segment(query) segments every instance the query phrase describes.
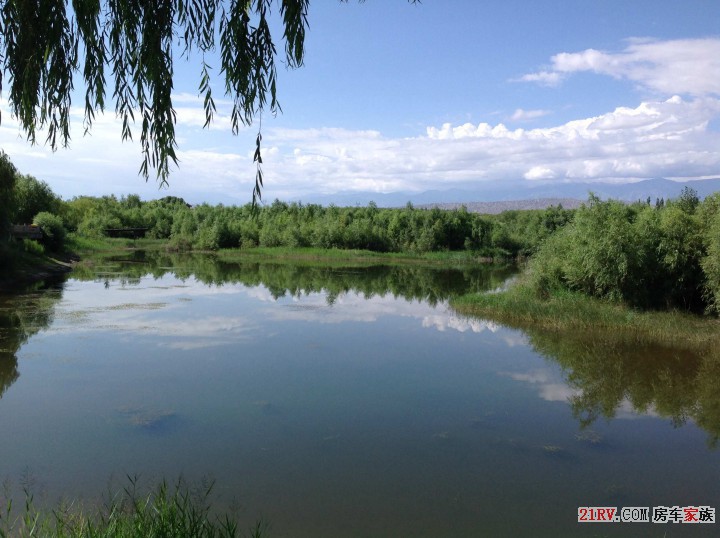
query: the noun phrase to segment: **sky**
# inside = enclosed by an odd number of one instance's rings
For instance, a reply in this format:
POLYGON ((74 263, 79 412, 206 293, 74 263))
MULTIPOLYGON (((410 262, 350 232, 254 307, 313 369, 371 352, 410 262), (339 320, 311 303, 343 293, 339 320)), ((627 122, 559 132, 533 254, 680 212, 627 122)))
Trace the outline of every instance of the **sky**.
MULTIPOLYGON (((541 183, 631 182, 649 178, 692 179, 720 177, 720 3, 716 0, 501 0, 424 0, 416 5, 403 0, 336 1, 311 0, 304 67, 290 70, 279 64, 279 98, 283 113, 273 117, 267 112, 262 119, 264 188, 263 200, 306 200, 352 192, 390 193, 516 185, 519 199, 524 188, 541 183)), ((112 110, 96 118, 91 134, 83 137, 83 94, 77 94, 69 148, 52 151, 42 144, 30 145, 9 112, 5 95, 0 95, 0 145, 20 171, 44 180, 65 200, 80 195, 139 194, 144 200, 174 195, 193 203, 241 204, 250 201, 256 175, 252 160, 258 124, 231 135, 228 106, 217 59, 209 58, 218 113, 210 129, 203 129, 204 115, 198 92, 199 59, 177 62, 173 97, 176 110, 179 166, 172 170, 168 187, 160 188, 153 175, 147 182, 138 173, 142 159, 139 144, 121 141, 121 125, 112 110)))

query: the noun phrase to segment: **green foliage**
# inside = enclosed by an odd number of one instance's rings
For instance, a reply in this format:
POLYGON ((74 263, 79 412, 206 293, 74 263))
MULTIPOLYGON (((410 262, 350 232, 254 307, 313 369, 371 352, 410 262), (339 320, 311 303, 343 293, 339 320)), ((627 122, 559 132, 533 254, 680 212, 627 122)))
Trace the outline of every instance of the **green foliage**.
POLYGON ((172 487, 163 481, 151 492, 143 494, 138 491, 138 479, 129 477, 129 484, 123 490, 104 502, 102 506, 86 509, 77 501, 63 504, 52 510, 41 510, 36 507, 34 497, 29 487, 24 487, 25 500, 19 513, 10 499, 0 519, 0 536, 32 536, 66 538, 148 538, 182 537, 195 538, 239 538, 245 536, 260 538, 267 535, 268 524, 262 520, 256 521, 248 530, 247 534, 240 529, 236 520, 227 515, 216 515, 211 507, 212 482, 204 481, 197 487, 191 487, 181 479, 172 487))
POLYGON ((520 256, 525 257, 532 256, 551 234, 562 228, 573 219, 574 211, 564 209, 560 206, 555 206, 544 210, 518 210, 506 211, 493 217, 492 242, 494 246, 503 250, 510 256, 520 256))
POLYGON ((709 221, 707 228, 707 233, 705 237, 706 253, 701 262, 706 279, 705 297, 708 303, 708 309, 720 314, 720 212, 716 212, 709 221))
POLYGON ((59 214, 61 210, 61 199, 53 192, 48 184, 29 175, 22 175, 18 174, 14 190, 14 208, 12 220, 16 224, 27 224, 31 223, 36 215, 41 212, 47 212, 59 214))
POLYGON ((37 241, 29 239, 22 239, 22 247, 25 252, 36 255, 40 256, 45 253, 45 249, 42 244, 37 241))
POLYGON ((644 250, 637 248, 636 237, 632 230, 631 221, 633 216, 630 209, 622 203, 613 201, 601 202, 596 198, 591 198, 589 207, 584 211, 578 212, 573 223, 566 236, 569 243, 567 252, 564 278, 569 288, 581 291, 589 295, 616 300, 628 298, 640 284, 644 250))
MULTIPOLYGON (((132 0, 56 0, 37 2, 7 0, 0 11, 0 64, 8 79, 6 91, 12 113, 31 141, 35 142, 37 131, 47 127, 47 141, 53 149, 69 141, 71 96, 80 72, 85 90, 84 127, 90 131, 96 113, 105 109, 109 85, 115 102, 115 111, 122 120, 121 139, 131 138, 131 125, 136 119, 141 125, 140 142, 143 155, 140 172, 147 179, 151 167, 163 183, 167 182, 171 164, 177 165, 175 125, 177 121, 172 99, 174 65, 178 46, 184 60, 198 58, 199 90, 204 99, 205 127, 210 126, 216 109, 211 88, 221 86, 231 103, 231 129, 236 135, 242 125, 248 125, 268 107, 274 115, 280 108, 277 95, 276 46, 272 30, 279 27, 285 45, 284 66, 294 68, 303 64, 309 0, 210 0, 147 2, 132 0), (205 62, 205 54, 219 49, 220 65, 214 70, 224 78, 218 85, 211 78, 212 68, 205 62)), ((255 158, 257 173, 253 205, 262 185, 261 137, 258 133, 255 158)))
POLYGON ((557 227, 564 225, 571 217, 571 212, 556 208, 532 212, 532 218, 517 225, 518 219, 507 219, 502 225, 523 236, 523 243, 511 248, 494 242, 494 229, 500 225, 496 219, 468 212, 465 208, 453 211, 415 209, 411 206, 400 209, 382 209, 371 203, 366 207, 341 208, 276 201, 255 211, 250 204, 241 207, 211 206, 205 203, 191 208, 181 200, 168 198, 143 203, 133 196, 118 198, 110 196, 101 198, 79 197, 66 203, 64 213, 68 228, 88 237, 101 237, 106 228, 129 227, 145 227, 149 238, 166 239, 178 249, 195 248, 205 250, 215 250, 223 248, 284 247, 300 248, 304 247, 358 249, 379 252, 428 252, 468 250, 479 256, 509 258, 531 251, 557 227))
POLYGON ((521 280, 519 284, 501 294, 474 294, 451 299, 451 304, 463 314, 479 316, 523 331, 536 351, 559 364, 575 393, 570 400, 572 412, 584 428, 600 418, 611 419, 627 402, 640 413, 652 409, 660 415, 670 418, 675 426, 691 420, 707 432, 709 445, 716 446, 720 440, 720 401, 718 390, 720 367, 720 334, 717 321, 678 312, 641 312, 589 297, 578 292, 558 291, 544 301, 538 301, 533 290, 521 280))
POLYGON ((693 214, 700 203, 697 191, 689 187, 685 186, 682 190, 681 194, 675 203, 681 210, 688 214, 693 214))
POLYGON ((14 190, 17 173, 17 171, 10 159, 4 151, 0 150, 0 244, 6 242, 9 236, 9 229, 11 222, 11 215, 14 205, 14 190))
POLYGON ((33 224, 37 226, 42 230, 43 234, 41 242, 48 250, 55 251, 61 250, 64 244, 66 233, 62 219, 56 215, 46 212, 40 212, 34 217, 33 224))
POLYGON ((203 204, 191 207, 181 199, 172 197, 143 202, 135 194, 118 199, 112 195, 100 198, 78 197, 63 204, 63 215, 68 229, 87 237, 102 237, 106 228, 135 227, 147 228, 147 238, 166 239, 177 249, 215 250, 225 248, 282 247, 300 248, 307 247, 371 250, 377 252, 409 252, 470 251, 477 256, 500 258, 512 258, 529 255, 553 233, 571 221, 573 212, 555 206, 546 210, 508 212, 495 216, 486 216, 468 212, 464 207, 453 211, 416 209, 410 204, 401 209, 380 208, 372 202, 365 207, 325 207, 315 204, 288 203, 277 200, 261 208, 255 208, 250 204, 241 207, 203 204), (509 234, 514 238, 511 242, 501 239, 509 234))
POLYGON ((701 311, 715 304, 720 293, 720 225, 714 224, 718 214, 719 198, 715 195, 700 204, 694 191, 686 189, 679 199, 653 207, 647 204, 626 205, 615 201, 602 201, 592 195, 589 204, 578 210, 572 223, 546 241, 530 264, 529 279, 535 292, 543 298, 561 289, 578 291, 591 296, 645 308, 679 308, 692 311, 701 311))

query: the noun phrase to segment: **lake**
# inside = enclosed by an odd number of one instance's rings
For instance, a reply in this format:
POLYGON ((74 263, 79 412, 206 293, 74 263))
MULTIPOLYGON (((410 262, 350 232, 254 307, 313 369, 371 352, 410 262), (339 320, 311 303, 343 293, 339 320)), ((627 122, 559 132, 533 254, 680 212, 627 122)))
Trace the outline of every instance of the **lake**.
POLYGON ((718 524, 646 523, 578 523, 578 507, 720 507, 720 458, 715 447, 720 429, 720 368, 718 358, 689 356, 672 349, 627 349, 606 335, 559 339, 551 333, 523 333, 486 320, 462 318, 447 305, 458 294, 500 288, 514 270, 489 266, 458 270, 415 266, 301 265, 286 263, 222 263, 213 257, 134 252, 123 258, 104 258, 63 280, 0 299, 0 474, 12 492, 29 485, 38 500, 51 507, 64 497, 91 503, 127 485, 128 475, 151 487, 163 478, 201 484, 215 480, 213 504, 235 515, 244 529, 260 518, 269 523, 272 537, 606 536, 715 536, 718 524))

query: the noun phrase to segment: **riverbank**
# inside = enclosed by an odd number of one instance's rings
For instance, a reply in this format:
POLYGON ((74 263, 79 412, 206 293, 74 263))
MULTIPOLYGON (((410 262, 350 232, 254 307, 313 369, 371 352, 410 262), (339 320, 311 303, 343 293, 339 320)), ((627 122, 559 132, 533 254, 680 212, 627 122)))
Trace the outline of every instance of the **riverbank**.
MULTIPOLYGON (((274 247, 257 247, 245 249, 190 250, 186 253, 210 255, 223 262, 232 263, 252 261, 309 265, 325 264, 329 266, 340 265, 364 266, 385 264, 402 265, 429 265, 437 267, 458 268, 479 264, 506 263, 512 262, 479 256, 471 251, 451 251, 420 253, 405 252, 399 253, 386 253, 354 249, 337 249, 274 247)), ((64 252, 50 255, 26 252, 19 248, 12 248, 6 258, 11 261, 0 275, 0 291, 7 292, 50 278, 59 277, 71 271, 74 267, 94 264, 98 258, 115 257, 131 251, 159 251, 178 252, 168 241, 155 239, 88 238, 71 234, 67 238, 64 252)))
POLYGON ((468 294, 451 300, 450 304, 460 314, 494 321, 509 327, 526 331, 532 330, 560 334, 574 334, 581 333, 610 336, 614 340, 633 345, 659 345, 701 353, 720 347, 720 320, 714 317, 708 317, 677 311, 641 311, 619 304, 589 297, 580 293, 566 292, 556 292, 542 299, 520 281, 506 290, 495 293, 468 294))
MULTIPOLYGON (((640 345, 648 344, 673 346, 703 353, 707 349, 720 346, 720 321, 714 317, 705 317, 677 311, 666 312, 637 310, 615 303, 591 298, 579 293, 557 292, 547 298, 539 298, 521 279, 504 291, 459 296, 449 302, 460 315, 489 319, 512 328, 569 334, 575 332, 614 334, 613 338, 640 345)), ((446 268, 458 268, 494 263, 491 258, 480 257, 469 251, 453 251, 422 253, 382 253, 365 250, 275 247, 271 248, 257 247, 244 249, 223 249, 216 251, 187 251, 193 254, 207 254, 224 263, 246 262, 336 266, 407 265, 424 265, 446 268)), ((132 251, 174 251, 167 241, 148 239, 91 239, 70 235, 67 242, 67 253, 55 256, 39 256, 24 252, 13 263, 13 270, 0 278, 0 291, 10 291, 34 282, 61 276, 76 267, 93 266, 99 258, 116 257, 132 251)))
POLYGON ((214 253, 220 260, 228 262, 254 260, 263 261, 283 261, 316 263, 321 262, 331 265, 336 263, 369 265, 374 264, 403 264, 444 266, 449 268, 477 264, 490 264, 495 262, 492 258, 478 256, 471 252, 465 251, 452 251, 421 253, 383 253, 366 250, 346 249, 299 248, 279 247, 267 248, 261 247, 246 249, 222 249, 214 253))
POLYGON ((67 238, 62 251, 46 253, 42 247, 28 248, 21 243, 9 244, 0 244, 0 258, 3 262, 0 268, 0 292, 9 293, 25 288, 30 285, 50 279, 61 278, 70 272, 79 264, 94 256, 103 255, 113 256, 123 252, 145 248, 160 250, 165 242, 150 240, 143 242, 135 242, 123 239, 90 239, 70 234, 67 238))
POLYGON ((38 282, 50 279, 60 278, 71 271, 80 258, 72 252, 66 252, 49 255, 26 252, 19 250, 11 253, 5 252, 3 268, 0 272, 0 292, 13 292, 38 282))

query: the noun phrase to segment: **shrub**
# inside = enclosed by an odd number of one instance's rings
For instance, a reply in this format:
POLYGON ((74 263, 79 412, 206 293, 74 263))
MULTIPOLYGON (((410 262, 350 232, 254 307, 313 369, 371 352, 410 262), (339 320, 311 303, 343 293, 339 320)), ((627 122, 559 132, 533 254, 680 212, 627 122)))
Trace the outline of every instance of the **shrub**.
MULTIPOLYGON (((704 309, 706 300, 703 296, 706 275, 717 284, 709 286, 709 296, 720 298, 720 276, 718 257, 707 256, 701 268, 701 262, 705 248, 702 241, 701 227, 696 216, 674 204, 655 209, 648 206, 629 206, 616 201, 603 201, 591 196, 589 204, 578 210, 573 221, 544 241, 531 263, 528 278, 532 287, 539 296, 546 296, 554 291, 565 289, 642 308, 679 308, 696 311, 704 309)), ((720 244, 714 247, 711 240, 709 253, 716 249, 720 256, 720 244)))
POLYGON ((24 251, 31 254, 42 255, 46 252, 42 244, 37 241, 30 239, 22 239, 22 247, 24 251))
POLYGON ((40 212, 34 217, 33 224, 39 226, 43 233, 43 238, 41 241, 42 245, 53 252, 59 250, 63 247, 66 234, 62 219, 58 216, 48 212, 40 212))

